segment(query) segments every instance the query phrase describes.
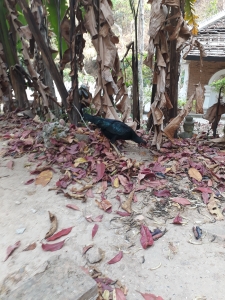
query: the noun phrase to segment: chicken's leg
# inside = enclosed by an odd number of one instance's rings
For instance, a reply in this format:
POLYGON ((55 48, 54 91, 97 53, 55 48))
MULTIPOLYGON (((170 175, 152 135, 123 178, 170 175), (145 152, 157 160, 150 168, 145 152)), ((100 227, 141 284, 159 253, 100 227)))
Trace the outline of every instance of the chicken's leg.
POLYGON ((122 155, 114 143, 110 142, 111 146, 112 145, 116 152, 119 157, 123 156, 122 155))

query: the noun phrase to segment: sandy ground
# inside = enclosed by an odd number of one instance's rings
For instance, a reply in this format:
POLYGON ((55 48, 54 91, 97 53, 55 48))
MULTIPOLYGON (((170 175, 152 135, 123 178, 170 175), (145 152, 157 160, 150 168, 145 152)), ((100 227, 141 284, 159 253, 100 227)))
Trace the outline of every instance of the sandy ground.
MULTIPOLYGON (((48 191, 50 187, 53 187, 61 174, 55 173, 50 183, 45 187, 34 184, 24 185, 26 181, 35 176, 30 175, 29 171, 35 169, 36 163, 27 164, 27 155, 21 158, 15 159, 13 171, 5 166, 10 159, 0 157, 0 197, 1 201, 0 218, 0 300, 7 290, 13 290, 31 275, 50 257, 57 254, 72 258, 77 265, 84 266, 91 266, 88 260, 89 251, 82 257, 83 246, 94 244, 93 249, 101 249, 102 260, 95 265, 103 274, 113 279, 117 279, 128 288, 127 300, 133 300, 144 299, 137 291, 159 295, 165 300, 198 299, 217 300, 223 300, 225 292, 224 280, 225 272, 225 232, 224 221, 213 222, 212 216, 203 207, 201 215, 197 210, 186 207, 181 211, 181 215, 186 218, 184 226, 174 225, 171 219, 156 218, 151 221, 147 216, 153 201, 151 195, 151 188, 137 193, 138 202, 134 203, 132 207, 136 212, 135 217, 143 218, 149 228, 153 229, 157 227, 168 230, 164 236, 155 242, 153 246, 145 250, 141 247, 139 230, 138 226, 128 227, 118 219, 110 221, 117 216, 114 212, 119 208, 119 203, 116 199, 116 189, 109 187, 105 196, 113 203, 113 210, 111 214, 105 213, 96 206, 95 199, 101 199, 98 193, 99 183, 93 190, 95 198, 89 198, 86 203, 76 200, 71 200, 53 191, 48 191), (58 219, 58 230, 74 226, 64 247, 56 252, 44 252, 41 247, 41 243, 50 225, 48 211, 56 215, 58 219), (94 217, 103 214, 103 221, 98 223, 99 229, 93 241, 91 235, 94 224, 86 221, 85 216, 91 215, 94 217), (4 262, 7 247, 21 240, 21 246, 4 262), (193 236, 192 227, 198 225, 203 229, 203 241, 196 241, 193 236), (117 254, 119 250, 123 250, 124 254, 122 260, 115 264, 110 265, 106 263, 117 254), (21 251, 32 242, 37 242, 37 247, 31 251, 21 251), (71 210, 65 206, 70 203, 76 204, 81 211, 71 210), (25 228, 23 234, 17 234, 16 229, 25 228), (213 242, 213 234, 218 236, 213 242)), ((148 151, 139 148, 133 144, 126 147, 130 156, 139 160, 153 160, 148 151)), ((171 213, 176 216, 179 210, 175 205, 171 213)), ((178 187, 185 189, 185 179, 184 182, 178 182, 178 187)), ((6 142, 0 141, 0 150, 6 142)))

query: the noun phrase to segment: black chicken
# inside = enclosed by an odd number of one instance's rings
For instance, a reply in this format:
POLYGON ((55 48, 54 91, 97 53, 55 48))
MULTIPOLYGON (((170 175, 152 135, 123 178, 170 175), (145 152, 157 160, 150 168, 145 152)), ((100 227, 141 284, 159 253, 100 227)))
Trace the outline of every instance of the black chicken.
POLYGON ((145 141, 140 137, 136 134, 134 130, 124 123, 120 121, 112 119, 104 119, 100 117, 90 115, 86 113, 85 112, 83 116, 85 120, 89 121, 94 124, 99 128, 100 128, 102 132, 110 141, 114 145, 115 141, 120 139, 123 140, 131 140, 139 144, 146 144, 146 141, 145 141))

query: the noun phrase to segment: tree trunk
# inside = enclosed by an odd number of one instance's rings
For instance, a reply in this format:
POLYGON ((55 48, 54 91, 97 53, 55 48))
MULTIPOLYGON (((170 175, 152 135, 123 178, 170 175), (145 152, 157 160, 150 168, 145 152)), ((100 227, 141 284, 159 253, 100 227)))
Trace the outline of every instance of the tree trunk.
MULTIPOLYGON (((41 78, 44 84, 49 87, 52 97, 56 99, 55 95, 55 91, 53 81, 51 74, 46 65, 42 59, 42 57, 39 57, 40 64, 41 66, 40 67, 41 73, 40 71, 41 77, 41 78)), ((41 9, 39 9, 40 19, 40 31, 44 41, 47 46, 49 46, 48 35, 47 29, 47 25, 43 14, 41 9)), ((49 103, 49 107, 54 114, 55 116, 59 117, 60 113, 59 105, 55 102, 50 98, 48 99, 49 103)), ((39 50, 37 54, 39 56, 39 50)))
POLYGON ((143 60, 144 42, 144 9, 143 0, 140 0, 139 5, 139 35, 138 39, 139 43, 139 55, 140 55, 138 67, 139 81, 139 97, 140 115, 140 120, 142 120, 143 116, 143 75, 142 71, 143 65, 143 60))
POLYGON ((169 93, 171 102, 173 106, 173 108, 169 110, 169 118, 171 119, 177 116, 178 93, 179 71, 179 69, 180 53, 176 51, 176 40, 170 42, 170 91, 169 93))
MULTIPOLYGON (((15 94, 16 104, 20 109, 25 109, 29 108, 29 103, 27 97, 25 84, 24 79, 20 72, 19 73, 18 69, 13 66, 11 66, 9 72, 10 70, 10 77, 13 89, 15 94)), ((15 109, 12 105, 11 109, 15 109)))

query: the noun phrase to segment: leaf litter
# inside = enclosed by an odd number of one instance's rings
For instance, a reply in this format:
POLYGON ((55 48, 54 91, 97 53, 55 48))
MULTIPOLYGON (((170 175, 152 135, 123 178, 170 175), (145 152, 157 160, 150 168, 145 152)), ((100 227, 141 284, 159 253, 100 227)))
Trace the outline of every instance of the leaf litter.
MULTIPOLYGON (((42 125, 33 128, 29 134, 33 137, 31 142, 19 139, 30 120, 22 120, 21 128, 14 128, 12 134, 3 136, 4 139, 11 139, 3 153, 4 156, 12 156, 16 158, 26 154, 28 145, 30 150, 34 150, 34 154, 29 154, 29 161, 38 162, 38 166, 31 174, 38 174, 35 180, 36 184, 40 181, 43 186, 49 183, 52 177, 54 170, 52 165, 40 167, 39 162, 46 161, 47 165, 53 162, 63 174, 57 182, 56 189, 64 196, 74 200, 91 198, 96 194, 100 194, 101 200, 96 200, 97 206, 106 212, 112 211, 115 215, 111 224, 121 222, 123 230, 129 233, 131 229, 135 228, 140 236, 142 245, 145 249, 164 234, 166 229, 159 232, 150 231, 143 223, 149 220, 163 225, 168 220, 174 218, 174 210, 178 213, 173 224, 183 224, 179 213, 185 209, 204 209, 211 213, 219 220, 223 218, 220 208, 225 199, 223 195, 225 188, 223 173, 225 171, 222 163, 224 154, 218 147, 211 147, 204 140, 199 143, 195 139, 177 140, 163 144, 160 152, 150 149, 155 161, 138 163, 123 156, 116 160, 109 143, 104 143, 104 139, 98 134, 89 133, 85 128, 80 128, 83 134, 89 136, 90 143, 76 142, 73 137, 76 136, 76 128, 71 127, 67 132, 69 144, 65 144, 65 141, 53 137, 52 142, 55 148, 50 149, 44 145, 44 140, 36 139, 35 135, 41 137, 42 125), (105 193, 110 186, 116 190, 118 199, 124 195, 126 199, 120 207, 126 211, 114 210, 114 203, 106 199, 105 193), (139 192, 144 194, 150 190, 148 199, 139 200, 135 193, 139 192), (81 187, 74 187, 68 192, 67 187, 72 184, 81 184, 81 187), (135 219, 142 210, 145 219, 135 219), (96 184, 100 187, 97 193, 93 188, 96 184), (89 155, 84 157, 84 151, 89 155), (183 180, 184 184, 178 184, 183 180)), ((44 251, 56 251, 63 247, 64 241, 52 244, 41 244, 44 251)), ((57 229, 57 219, 53 219, 50 229, 45 238, 54 234, 57 229)), ((67 207, 76 210, 80 209, 74 204, 68 204, 67 207)), ((95 222, 100 222, 103 217, 90 218, 95 222)), ((94 226, 93 232, 95 236, 98 227, 94 226)), ((30 184, 34 181, 30 179, 26 184, 30 184)), ((88 250, 92 247, 88 247, 82 251, 88 250)))

